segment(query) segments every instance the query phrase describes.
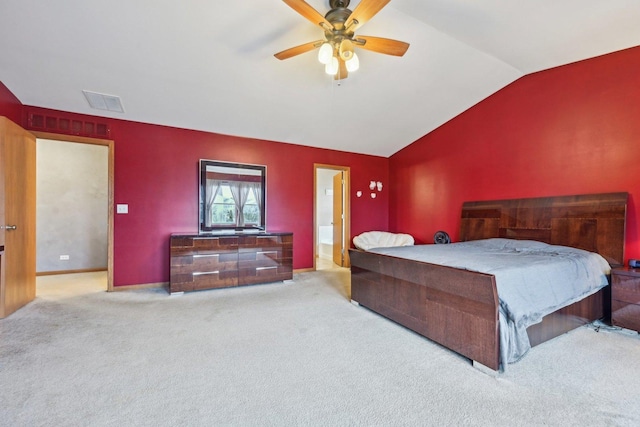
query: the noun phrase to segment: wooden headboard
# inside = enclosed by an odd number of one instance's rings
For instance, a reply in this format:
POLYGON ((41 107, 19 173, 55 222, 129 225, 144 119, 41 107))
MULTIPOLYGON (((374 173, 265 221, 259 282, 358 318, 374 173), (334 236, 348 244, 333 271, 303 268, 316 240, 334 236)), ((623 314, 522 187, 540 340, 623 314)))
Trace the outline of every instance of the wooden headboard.
POLYGON ((551 244, 574 247, 598 253, 604 257, 613 267, 624 265, 624 247, 628 192, 614 193, 489 201, 465 202, 462 208, 460 240, 465 241, 497 237, 503 238, 536 240, 551 244))

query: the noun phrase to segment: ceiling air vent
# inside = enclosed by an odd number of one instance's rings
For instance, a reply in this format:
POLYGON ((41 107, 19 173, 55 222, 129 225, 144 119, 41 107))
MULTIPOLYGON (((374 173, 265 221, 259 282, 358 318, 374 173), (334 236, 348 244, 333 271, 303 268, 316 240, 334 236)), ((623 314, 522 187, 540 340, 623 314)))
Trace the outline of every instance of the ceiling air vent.
POLYGON ((89 104, 91 108, 108 111, 124 113, 124 110, 120 99, 118 96, 108 95, 90 91, 84 90, 83 89, 83 93, 89 104))

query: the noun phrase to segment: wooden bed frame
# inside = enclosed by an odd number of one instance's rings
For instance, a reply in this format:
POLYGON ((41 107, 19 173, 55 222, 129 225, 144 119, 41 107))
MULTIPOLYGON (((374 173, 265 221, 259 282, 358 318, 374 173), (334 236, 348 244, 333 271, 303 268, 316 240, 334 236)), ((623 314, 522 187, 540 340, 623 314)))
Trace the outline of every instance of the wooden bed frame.
MULTIPOLYGON (((499 348, 498 297, 494 276, 465 270, 351 249, 351 298, 353 302, 368 308, 480 364, 497 371, 500 367, 499 348)), ((552 244, 575 247, 599 253, 614 267, 623 265, 627 193, 601 194, 474 202, 465 202, 462 207, 460 240, 465 241, 496 237, 536 240, 552 244)), ((544 317, 541 323, 530 326, 527 330, 532 347, 577 327, 610 314, 610 285, 594 294, 544 317)))

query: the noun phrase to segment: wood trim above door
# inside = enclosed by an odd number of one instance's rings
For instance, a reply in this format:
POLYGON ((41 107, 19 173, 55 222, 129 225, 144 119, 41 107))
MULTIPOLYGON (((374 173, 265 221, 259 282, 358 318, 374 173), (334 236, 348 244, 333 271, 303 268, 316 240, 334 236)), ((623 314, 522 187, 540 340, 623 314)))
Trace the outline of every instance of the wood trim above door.
POLYGON ((29 131, 37 137, 35 138, 89 144, 108 146, 108 225, 107 236, 108 240, 107 257, 107 291, 114 291, 113 280, 114 239, 114 151, 115 145, 113 140, 85 137, 72 135, 60 134, 36 131, 29 131))

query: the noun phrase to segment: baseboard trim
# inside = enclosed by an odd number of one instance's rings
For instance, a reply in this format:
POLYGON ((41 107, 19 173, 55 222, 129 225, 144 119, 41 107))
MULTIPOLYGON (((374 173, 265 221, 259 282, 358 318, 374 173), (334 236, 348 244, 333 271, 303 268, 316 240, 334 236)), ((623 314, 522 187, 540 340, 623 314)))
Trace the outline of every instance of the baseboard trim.
MULTIPOLYGON (((160 282, 156 283, 152 283, 131 285, 114 286, 112 291, 123 291, 139 289, 160 288, 168 288, 170 282, 160 282)), ((305 269, 298 269, 292 271, 295 273, 300 273, 316 271, 312 268, 307 268, 305 269)))
MULTIPOLYGON (((118 291, 123 291, 139 289, 162 288, 168 288, 170 282, 159 282, 157 283, 152 283, 129 285, 118 286, 114 286, 111 291, 117 292, 118 291)), ((70 270, 60 271, 44 272, 40 272, 36 273, 36 276, 58 275, 93 272, 108 271, 102 267, 101 269, 92 269, 70 270)), ((303 269, 297 269, 293 270, 293 273, 301 273, 317 271, 313 268, 305 268, 303 269)))
POLYGON ((70 270, 50 271, 40 272, 36 272, 36 276, 48 276, 53 275, 74 274, 79 273, 100 272, 107 271, 107 269, 105 268, 94 268, 92 269, 84 269, 70 270))
POLYGON ((132 285, 114 286, 112 291, 116 292, 121 291, 136 290, 143 289, 164 288, 168 288, 170 282, 160 282, 156 283, 151 283, 132 285))

